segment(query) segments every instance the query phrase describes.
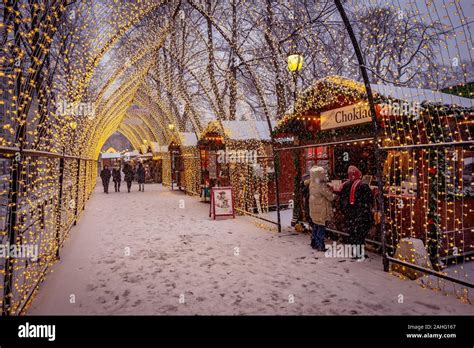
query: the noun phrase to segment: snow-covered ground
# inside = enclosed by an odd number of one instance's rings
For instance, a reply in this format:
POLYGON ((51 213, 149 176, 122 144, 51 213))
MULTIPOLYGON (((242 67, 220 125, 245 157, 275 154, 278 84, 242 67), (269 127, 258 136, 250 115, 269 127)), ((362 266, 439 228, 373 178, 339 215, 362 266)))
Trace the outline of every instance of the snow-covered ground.
POLYGON ((102 194, 98 185, 81 218, 61 251, 61 260, 55 264, 39 291, 27 314, 34 315, 67 314, 250 314, 381 314, 473 314, 474 307, 451 296, 421 287, 415 282, 398 278, 382 270, 380 256, 371 254, 366 262, 352 262, 348 259, 326 258, 323 253, 310 249, 308 235, 295 234, 286 229, 280 234, 257 226, 254 219, 241 216, 214 221, 208 218, 209 205, 197 199, 158 185, 146 185, 146 193, 138 192, 135 184, 133 192, 102 194))

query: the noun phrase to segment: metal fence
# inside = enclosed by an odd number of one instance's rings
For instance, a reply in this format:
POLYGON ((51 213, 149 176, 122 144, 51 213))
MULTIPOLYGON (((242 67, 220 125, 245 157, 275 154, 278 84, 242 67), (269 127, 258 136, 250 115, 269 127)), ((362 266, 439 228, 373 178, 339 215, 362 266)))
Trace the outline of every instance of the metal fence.
POLYGON ((96 181, 97 164, 95 160, 53 153, 2 147, 0 148, 1 178, 0 223, 3 252, 9 253, 2 258, 0 284, 2 288, 2 315, 19 315, 26 309, 49 268, 59 259, 60 250, 71 228, 75 224, 93 189, 96 181))

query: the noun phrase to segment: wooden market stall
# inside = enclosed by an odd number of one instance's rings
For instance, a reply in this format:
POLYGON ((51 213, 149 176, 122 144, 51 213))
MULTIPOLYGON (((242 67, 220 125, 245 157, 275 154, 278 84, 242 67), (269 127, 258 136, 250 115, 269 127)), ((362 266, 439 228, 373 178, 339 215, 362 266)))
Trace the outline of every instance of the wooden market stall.
POLYGON ((162 160, 160 156, 156 155, 152 152, 148 152, 137 157, 138 161, 142 162, 145 169, 145 183, 161 183, 162 179, 162 160))
POLYGON ((106 164, 110 170, 111 169, 117 165, 119 165, 120 167, 121 162, 121 158, 122 156, 120 152, 114 152, 107 152, 101 153, 100 162, 100 171, 106 164))
POLYGON ((198 139, 197 135, 192 132, 180 132, 181 148, 181 161, 184 168, 183 178, 182 179, 185 193, 191 195, 199 195, 201 180, 200 161, 199 150, 197 145, 198 139))
POLYGON ((274 178, 274 167, 270 133, 267 121, 214 121, 209 123, 202 133, 198 144, 200 152, 202 178, 201 197, 205 200, 211 187, 220 186, 229 186, 233 188, 236 210, 240 213, 260 214, 274 208, 276 201, 274 178))
POLYGON ((179 132, 174 134, 167 148, 167 153, 163 155, 163 184, 170 185, 173 190, 176 187, 187 194, 198 195, 201 180, 200 175, 200 163, 199 152, 197 146, 197 136, 191 132, 179 132))
POLYGON ((153 160, 150 167, 150 177, 152 178, 152 182, 159 183, 163 183, 163 157, 167 150, 167 146, 161 146, 156 142, 151 142, 152 159, 153 160))
MULTIPOLYGON (((307 177, 310 168, 315 164, 327 168, 331 185, 336 193, 347 178, 348 165, 356 165, 362 172, 366 181, 377 196, 376 166, 379 162, 383 173, 383 194, 385 205, 386 230, 390 245, 395 247, 402 238, 415 237, 423 240, 432 259, 449 257, 454 255, 471 253, 474 249, 474 214, 467 214, 474 209, 474 199, 472 171, 474 152, 471 135, 473 131, 473 100, 422 89, 404 88, 386 85, 372 85, 375 98, 381 151, 377 159, 374 147, 374 132, 364 85, 353 80, 332 76, 315 82, 311 87, 303 92, 296 104, 296 111, 284 116, 273 134, 280 143, 281 188, 293 187, 295 203, 294 223, 308 221, 306 196, 301 182, 307 177)), ((341 231, 346 229, 344 218, 336 202, 335 229, 341 231)), ((380 231, 376 227, 368 237, 380 242, 380 231)))
POLYGON ((176 188, 183 191, 184 185, 184 164, 182 160, 181 147, 178 140, 177 142, 174 138, 171 142, 168 147, 169 156, 170 160, 171 172, 171 189, 176 188))

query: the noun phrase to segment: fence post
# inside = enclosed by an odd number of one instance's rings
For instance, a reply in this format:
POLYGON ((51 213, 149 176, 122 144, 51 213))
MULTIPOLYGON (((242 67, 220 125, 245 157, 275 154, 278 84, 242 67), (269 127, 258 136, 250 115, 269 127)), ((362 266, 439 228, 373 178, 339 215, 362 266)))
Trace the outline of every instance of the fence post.
POLYGON ((56 241, 57 245, 56 256, 58 260, 60 257, 59 253, 60 245, 61 219, 62 221, 62 208, 63 190, 64 168, 64 157, 60 157, 59 169, 60 173, 59 174, 59 190, 58 197, 57 216, 56 237, 56 241))
MULTIPOLYGON (((8 227, 7 231, 8 235, 8 244, 16 244, 16 229, 17 219, 18 199, 20 187, 20 176, 23 169, 22 160, 23 158, 21 148, 20 151, 14 154, 12 163, 11 178, 11 183, 9 195, 9 203, 7 217, 8 215, 8 227)), ((10 314, 13 286, 13 259, 10 257, 6 257, 5 261, 4 285, 2 307, 2 316, 7 316, 10 314)))
POLYGON ((87 192, 87 185, 89 180, 88 176, 89 174, 88 170, 89 166, 89 161, 86 160, 85 163, 85 170, 84 177, 85 177, 84 181, 83 198, 83 203, 82 208, 84 211, 85 207, 87 192))
POLYGON ((77 166, 76 185, 76 192, 75 207, 75 211, 74 215, 75 215, 74 221, 74 225, 78 224, 77 223, 78 214, 79 196, 80 183, 81 165, 81 158, 77 159, 77 166))
POLYGON ((278 232, 280 233, 282 229, 281 228, 281 224, 280 203, 279 181, 280 166, 279 153, 279 152, 275 150, 274 142, 272 140, 272 150, 274 166, 275 182, 276 207, 277 213, 277 224, 278 232))
POLYGON ((296 148, 292 150, 293 156, 292 155, 294 166, 296 171, 294 179, 294 184, 293 207, 293 211, 291 223, 291 226, 296 226, 301 217, 302 211, 301 206, 301 202, 300 185, 302 177, 301 172, 301 161, 299 149, 296 148))

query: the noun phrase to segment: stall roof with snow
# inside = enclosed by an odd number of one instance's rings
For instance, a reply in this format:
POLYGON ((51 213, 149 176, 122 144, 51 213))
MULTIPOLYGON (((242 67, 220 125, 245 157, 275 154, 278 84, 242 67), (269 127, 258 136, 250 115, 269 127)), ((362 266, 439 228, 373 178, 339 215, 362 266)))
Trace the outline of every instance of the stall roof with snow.
POLYGON ((152 153, 156 154, 157 153, 167 152, 168 150, 168 146, 161 145, 157 142, 151 142, 150 145, 152 152, 152 153))
MULTIPOLYGON (((290 117, 300 115, 310 110, 317 111, 322 111, 330 109, 339 103, 346 104, 354 103, 361 100, 366 100, 366 89, 363 83, 350 79, 338 76, 329 76, 316 81, 302 92, 296 103, 296 114, 291 107, 286 117, 290 117)), ((371 84, 375 99, 391 99, 413 103, 419 103, 420 105, 447 106, 451 108, 474 108, 474 102, 472 99, 461 97, 454 95, 426 89, 404 87, 387 84, 371 84)))
MULTIPOLYGON (((372 88, 374 96, 378 129, 384 132, 384 146, 411 145, 424 141, 438 142, 443 141, 457 142, 467 140, 472 132, 473 100, 458 96, 426 89, 402 87, 391 85, 372 84, 372 88), (411 130, 400 135, 399 126, 411 130)), ((301 94, 296 103, 296 112, 291 111, 280 120, 275 132, 276 137, 291 135, 297 136, 300 140, 321 143, 325 141, 347 140, 362 137, 373 137, 373 126, 364 83, 337 76, 329 76, 315 82, 301 94)))
POLYGON ((131 158, 139 156, 140 154, 138 150, 134 150, 130 152, 126 152, 124 155, 124 157, 128 157, 131 158))
POLYGON ((118 152, 104 152, 106 153, 102 153, 101 156, 102 159, 112 159, 121 158, 121 154, 118 152))
MULTIPOLYGON (((218 134, 223 137, 230 140, 252 140, 250 139, 265 141, 271 141, 271 136, 267 121, 245 120, 246 121, 229 120, 220 122, 216 121, 209 122, 208 124, 201 134, 201 139, 208 134, 218 134)), ((275 121, 271 121, 272 128, 276 126, 277 122, 275 121)))

